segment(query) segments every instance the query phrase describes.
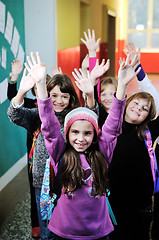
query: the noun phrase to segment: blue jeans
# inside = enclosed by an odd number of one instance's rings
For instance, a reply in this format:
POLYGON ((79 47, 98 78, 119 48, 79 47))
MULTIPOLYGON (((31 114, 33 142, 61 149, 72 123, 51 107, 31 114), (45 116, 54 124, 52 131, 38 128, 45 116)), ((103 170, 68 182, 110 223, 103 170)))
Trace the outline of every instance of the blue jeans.
POLYGON ((55 237, 54 233, 49 230, 47 226, 48 226, 48 222, 43 220, 42 219, 41 217, 40 202, 41 189, 39 188, 35 188, 35 194, 37 206, 37 210, 39 222, 40 232, 40 236, 41 240, 54 240, 55 238, 55 237))

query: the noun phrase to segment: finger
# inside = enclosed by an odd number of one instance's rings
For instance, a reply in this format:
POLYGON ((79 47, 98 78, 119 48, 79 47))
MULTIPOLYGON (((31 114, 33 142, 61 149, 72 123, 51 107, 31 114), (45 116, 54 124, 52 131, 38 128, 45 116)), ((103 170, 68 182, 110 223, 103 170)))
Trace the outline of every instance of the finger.
POLYGON ((75 72, 72 72, 73 77, 77 80, 78 80, 78 78, 75 72))
POLYGON ((82 38, 81 37, 81 41, 86 45, 86 41, 82 38))
POLYGON ((99 66, 99 59, 96 60, 96 65, 94 66, 99 66))
POLYGON ((76 86, 82 91, 81 84, 80 86, 79 82, 75 81, 76 86))
POLYGON ((135 49, 136 51, 135 45, 133 42, 131 45, 134 51, 135 49))
POLYGON ((26 75, 26 73, 27 69, 25 67, 24 69, 22 78, 23 77, 27 76, 26 75))
POLYGON ((29 67, 32 68, 33 66, 33 65, 31 61, 29 56, 26 57, 29 67))
POLYGON ((123 49, 123 53, 127 56, 128 54, 125 49, 124 51, 123 49))
POLYGON ((80 68, 79 67, 80 74, 81 72, 81 77, 84 77, 82 78, 86 77, 86 76, 82 69, 80 68))
POLYGON ((127 60, 123 59, 125 60, 125 64, 128 65, 131 59, 131 53, 129 53, 126 59, 127 60))
POLYGON ((95 39, 95 32, 96 31, 92 30, 92 39, 96 40, 95 39))
POLYGON ((140 57, 141 52, 141 48, 139 48, 138 50, 138 54, 140 57))
POLYGON ((87 42, 88 40, 88 38, 86 32, 84 32, 84 35, 87 42))
POLYGON ((99 47, 99 43, 101 39, 101 38, 98 38, 97 40, 97 44, 99 47))
POLYGON ((41 58, 39 52, 36 52, 37 60, 38 64, 42 64, 41 58))
POLYGON ((110 59, 108 59, 105 65, 105 71, 107 71, 110 67, 110 59))
POLYGON ((131 64, 133 68, 137 63, 138 61, 138 56, 139 55, 135 54, 134 59, 133 57, 131 64))
POLYGON ((87 75, 87 78, 90 79, 90 75, 89 70, 86 71, 87 75))
POLYGON ((30 68, 26 62, 24 64, 28 72, 30 73, 30 68))
POLYGON ((80 72, 75 68, 74 71, 79 79, 80 78, 82 77, 80 72))
POLYGON ((60 66, 59 69, 60 74, 62 74, 62 70, 60 66))
POLYGON ((104 66, 105 62, 105 59, 102 59, 102 61, 100 65, 100 66, 104 66))
POLYGON ((88 36, 90 40, 91 38, 91 32, 89 28, 88 30, 88 36))
POLYGON ((36 61, 35 56, 33 52, 29 53, 31 54, 31 58, 34 66, 37 64, 36 61))
POLYGON ((129 52, 131 51, 131 47, 130 43, 128 43, 127 48, 129 52))

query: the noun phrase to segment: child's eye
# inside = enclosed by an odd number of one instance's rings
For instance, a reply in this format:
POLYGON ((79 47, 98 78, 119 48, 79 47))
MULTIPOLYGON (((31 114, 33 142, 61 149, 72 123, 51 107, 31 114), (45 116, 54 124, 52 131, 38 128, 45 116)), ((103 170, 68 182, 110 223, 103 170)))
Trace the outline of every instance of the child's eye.
POLYGON ((68 96, 63 96, 63 98, 68 99, 68 96))
POLYGON ((149 109, 145 107, 143 107, 143 110, 147 112, 149 111, 149 109))
POLYGON ((54 97, 54 98, 58 96, 55 94, 53 94, 52 97, 54 97))
POLYGON ((93 133, 90 131, 88 131, 84 134, 87 135, 91 135, 93 133))
POLYGON ((72 130, 72 133, 77 134, 79 132, 76 130, 72 130))

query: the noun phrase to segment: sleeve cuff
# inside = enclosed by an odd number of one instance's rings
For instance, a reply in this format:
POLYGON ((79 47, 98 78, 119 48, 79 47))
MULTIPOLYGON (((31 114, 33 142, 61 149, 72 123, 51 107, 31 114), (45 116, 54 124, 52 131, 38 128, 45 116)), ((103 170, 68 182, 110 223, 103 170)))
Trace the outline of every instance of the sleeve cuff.
POLYGON ((136 72, 140 66, 141 68, 141 69, 139 73, 138 72, 137 77, 138 81, 142 81, 145 77, 146 75, 143 69, 141 64, 139 64, 135 70, 136 72))
POLYGON ((15 105, 14 102, 14 97, 11 101, 11 103, 14 109, 15 107, 16 109, 22 107, 24 104, 24 99, 23 102, 20 104, 15 105))

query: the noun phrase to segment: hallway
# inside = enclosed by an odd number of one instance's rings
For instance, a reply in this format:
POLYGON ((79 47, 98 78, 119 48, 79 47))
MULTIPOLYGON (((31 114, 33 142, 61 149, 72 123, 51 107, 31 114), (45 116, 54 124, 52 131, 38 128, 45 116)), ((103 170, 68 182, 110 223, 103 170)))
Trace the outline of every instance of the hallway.
MULTIPOLYGON (((31 233, 30 210, 30 200, 29 185, 27 171, 27 167, 25 167, 6 187, 6 188, 1 191, 0 194, 0 240, 32 240, 31 233)), ((149 78, 150 78, 152 83, 157 89, 159 92, 159 74, 148 74, 149 78)), ((129 86, 128 91, 128 96, 138 91, 138 87, 137 82, 136 80, 133 80, 131 86, 129 86)))

